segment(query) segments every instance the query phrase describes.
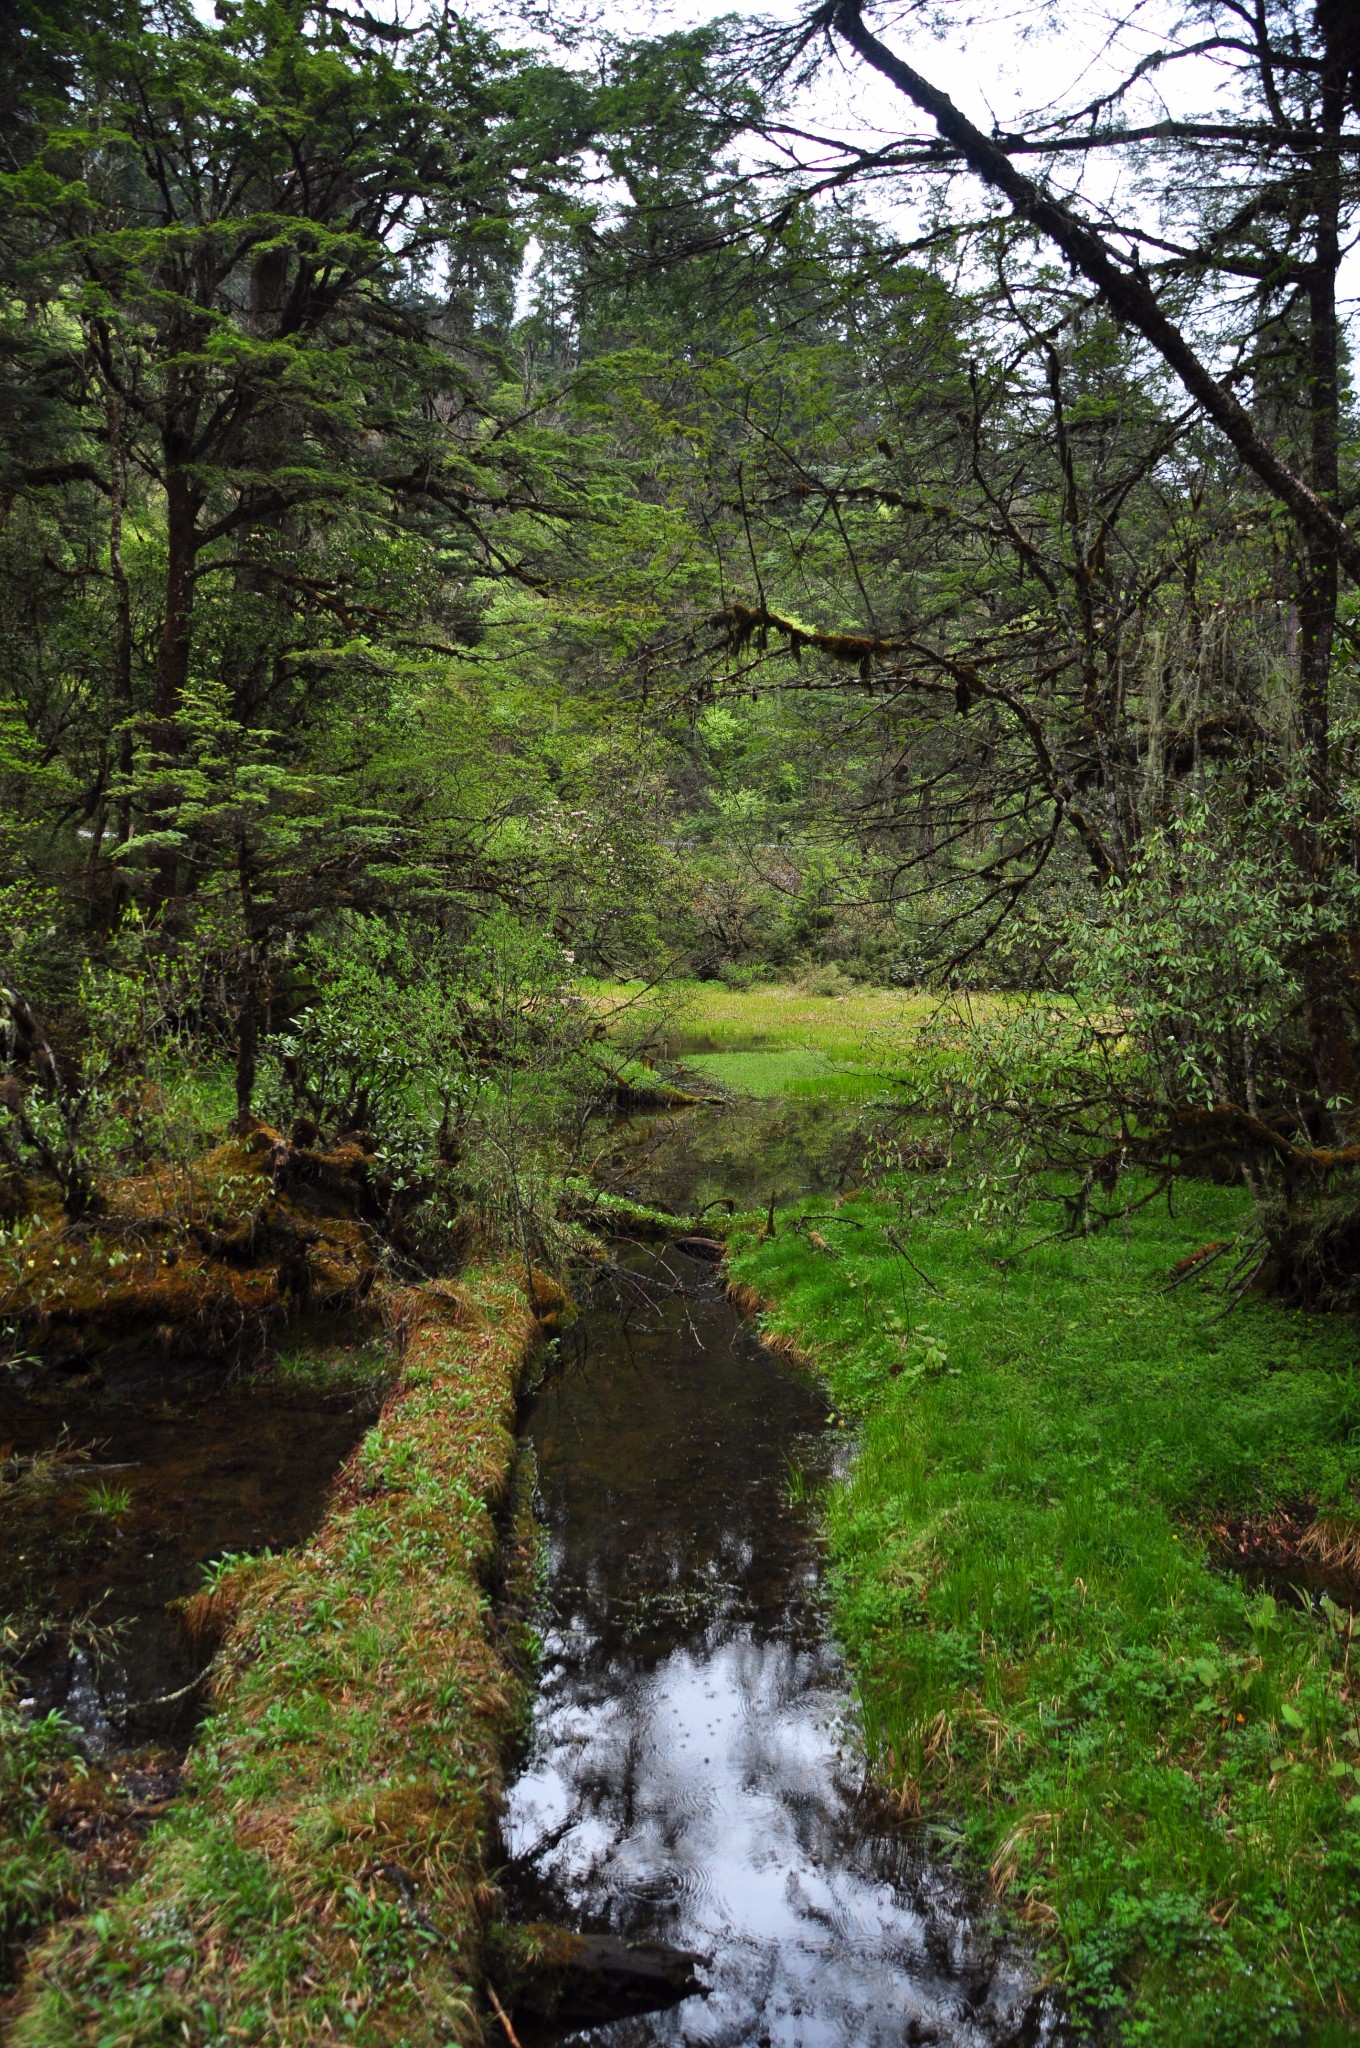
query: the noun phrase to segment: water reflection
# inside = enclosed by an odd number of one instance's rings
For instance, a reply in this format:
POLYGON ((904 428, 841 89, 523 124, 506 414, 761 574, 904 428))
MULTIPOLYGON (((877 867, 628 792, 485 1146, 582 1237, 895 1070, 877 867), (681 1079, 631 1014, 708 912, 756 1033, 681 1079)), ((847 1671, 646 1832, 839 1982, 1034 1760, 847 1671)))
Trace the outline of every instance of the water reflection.
POLYGON ((1011 1953, 970 1919, 960 1886, 925 1857, 920 1831, 890 1831, 860 1795, 843 1668, 827 1640, 816 1525, 793 1474, 825 1475, 837 1445, 820 1393, 777 1366, 728 1306, 712 1269, 674 1254, 637 1258, 631 1278, 649 1297, 645 1313, 599 1307, 585 1320, 586 1355, 542 1397, 532 1428, 550 1544, 550 1619, 531 1755, 510 1796, 506 1821, 521 1910, 632 1938, 655 1937, 705 1954, 708 1997, 594 2031, 620 2048, 666 2043, 758 2044, 758 2048, 882 2048, 907 2042, 998 2043, 1057 2039, 1055 2015, 1011 1953))
POLYGON ((0 1503, 0 1611, 22 1629, 27 1617, 40 1617, 44 1632, 18 1661, 18 1679, 33 1712, 58 1710, 80 1730, 81 1745, 90 1756, 107 1756, 134 1742, 184 1742, 201 1710, 204 1652, 187 1639, 172 1603, 200 1588, 203 1563, 229 1552, 285 1547, 304 1540, 319 1522, 333 1476, 372 1416, 368 1403, 279 1402, 257 1388, 223 1389, 219 1372, 185 1376, 173 1402, 163 1380, 155 1403, 141 1384, 73 1397, 58 1385, 0 1382, 0 1451, 23 1460, 59 1453, 42 1483, 12 1486, 0 1503), (111 1512, 96 1512, 100 1483, 119 1491, 111 1512), (63 1462, 61 1453, 72 1444, 89 1449, 88 1461, 63 1462))

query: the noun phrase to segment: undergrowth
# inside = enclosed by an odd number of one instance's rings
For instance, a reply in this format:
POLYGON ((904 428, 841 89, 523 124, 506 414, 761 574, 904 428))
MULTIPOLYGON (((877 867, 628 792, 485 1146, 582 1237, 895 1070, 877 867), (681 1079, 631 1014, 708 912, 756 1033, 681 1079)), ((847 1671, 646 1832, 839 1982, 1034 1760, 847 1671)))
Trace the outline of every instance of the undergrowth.
MULTIPOLYGON (((0 1672, 0 1869, 0 1991, 7 1985, 12 1967, 26 1939, 62 1908, 71 1904, 79 1891, 76 1860, 47 1824, 47 1796, 59 1773, 75 1754, 75 1731, 57 1713, 35 1718, 19 1710, 13 1681, 0 1672)), ((0 1621, 0 1635, 16 1633, 0 1621)))

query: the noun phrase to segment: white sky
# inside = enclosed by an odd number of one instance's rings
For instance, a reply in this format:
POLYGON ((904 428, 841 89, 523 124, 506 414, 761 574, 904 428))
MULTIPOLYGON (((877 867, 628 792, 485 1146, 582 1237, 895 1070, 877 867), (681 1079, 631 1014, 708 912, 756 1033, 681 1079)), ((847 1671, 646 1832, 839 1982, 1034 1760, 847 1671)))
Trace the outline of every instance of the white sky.
MULTIPOLYGON (((1057 0, 935 0, 936 33, 923 22, 921 8, 902 0, 872 9, 870 26, 947 94, 982 128, 1021 129, 1030 117, 1083 107, 1154 51, 1196 43, 1205 31, 1176 0, 1131 0, 1118 11, 1103 0, 1067 0, 1059 15, 1057 0)), ((817 76, 789 118, 812 132, 872 148, 905 136, 933 134, 932 124, 886 81, 842 45, 824 45, 817 76)), ((647 0, 552 0, 555 16, 610 34, 655 36, 727 15, 758 14, 762 19, 793 23, 808 13, 807 0, 768 0, 756 10, 714 0, 686 0, 664 7, 647 0)), ((1141 81, 1122 109, 1133 122, 1234 111, 1234 72, 1224 58, 1200 55, 1160 68, 1141 81)), ((1153 200, 1137 191, 1137 169, 1127 151, 1062 159, 1055 180, 1081 195, 1095 212, 1154 225, 1153 200)), ((1342 267, 1343 315, 1354 339, 1360 326, 1360 251, 1357 247, 1342 267)), ((905 180, 891 188, 876 183, 870 204, 906 224, 918 217, 905 180)), ((979 185, 961 176, 957 202, 973 209, 982 198, 979 185)), ((509 30, 518 12, 517 0, 489 0, 509 30)))
MULTIPOLYGON (((1128 0, 1120 10, 1096 0, 934 0, 935 33, 922 20, 923 7, 899 0, 871 11, 873 30, 947 93, 980 127, 1021 128, 1025 117, 1084 106, 1154 50, 1198 39, 1203 24, 1190 24, 1178 0, 1128 0)), ((790 117, 813 132, 871 148, 905 135, 930 133, 930 125, 890 84, 843 47, 827 49, 810 92, 805 93, 790 117)), ((808 0, 769 0, 750 10, 730 0, 684 0, 664 7, 649 0, 546 0, 557 20, 616 36, 654 36, 728 15, 794 23, 808 12, 808 0)), ((1233 75, 1222 61, 1201 55, 1161 69, 1142 82, 1124 110, 1135 121, 1229 109, 1233 75)), ((1130 219, 1149 205, 1134 192, 1134 171, 1126 155, 1108 153, 1103 157, 1065 159, 1059 176, 1095 206, 1130 219)), ((540 30, 526 28, 526 15, 545 0, 465 0, 471 13, 518 45, 545 42, 540 30)), ((1360 247, 1354 247, 1341 271, 1343 311, 1354 345, 1360 334, 1360 247)), ((366 0, 371 12, 410 20, 425 0, 366 0)), ((871 201, 881 212, 895 207, 881 185, 871 201)), ((190 0, 204 20, 213 19, 213 0, 190 0)), ((895 206, 913 207, 908 191, 901 187, 895 206)))

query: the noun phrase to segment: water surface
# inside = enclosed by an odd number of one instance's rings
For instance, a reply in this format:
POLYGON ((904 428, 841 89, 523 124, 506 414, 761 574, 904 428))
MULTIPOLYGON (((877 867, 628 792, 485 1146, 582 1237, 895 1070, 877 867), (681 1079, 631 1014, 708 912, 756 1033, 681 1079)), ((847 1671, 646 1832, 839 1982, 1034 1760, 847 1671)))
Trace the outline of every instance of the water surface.
POLYGON ((162 1368, 91 1386, 70 1386, 57 1376, 0 1375, 0 1454, 11 1482, 0 1487, 0 1616, 28 1648, 18 1659, 18 1678, 31 1712, 58 1710, 79 1729, 86 1753, 103 1757, 142 1743, 184 1744, 203 1705, 197 1680, 209 1656, 186 1637, 174 1604, 203 1584, 203 1566, 229 1553, 279 1549, 306 1539, 319 1523, 333 1476, 373 1415, 371 1398, 290 1399, 268 1385, 236 1379, 220 1367, 162 1368), (56 1460, 33 1477, 29 1460, 56 1452, 56 1460))
POLYGON ((549 1553, 548 1625, 531 1753, 507 1800, 506 1827, 513 1903, 525 1916, 560 1918, 585 1930, 664 1940, 703 1953, 708 1996, 592 2031, 592 2037, 625 2048, 688 2043, 725 2048, 898 2048, 905 2042, 988 2044, 1057 2041, 1060 2023, 1019 1954, 994 1937, 920 1828, 892 1825, 865 1794, 844 1669, 829 1637, 817 1520, 808 1499, 846 1444, 821 1395, 766 1352, 726 1300, 716 1267, 670 1251, 630 1253, 616 1284, 582 1318, 577 1351, 539 1401, 531 1426, 549 1553))

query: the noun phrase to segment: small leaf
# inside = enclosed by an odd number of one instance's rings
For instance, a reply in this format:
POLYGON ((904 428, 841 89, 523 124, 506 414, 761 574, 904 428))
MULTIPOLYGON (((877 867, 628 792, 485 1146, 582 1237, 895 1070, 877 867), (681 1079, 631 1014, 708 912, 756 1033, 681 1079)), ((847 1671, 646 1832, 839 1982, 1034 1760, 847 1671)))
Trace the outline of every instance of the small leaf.
POLYGON ((1279 1718, 1287 1726, 1296 1730, 1302 1730, 1305 1726, 1304 1718, 1297 1709, 1286 1703, 1281 1707, 1279 1718))

